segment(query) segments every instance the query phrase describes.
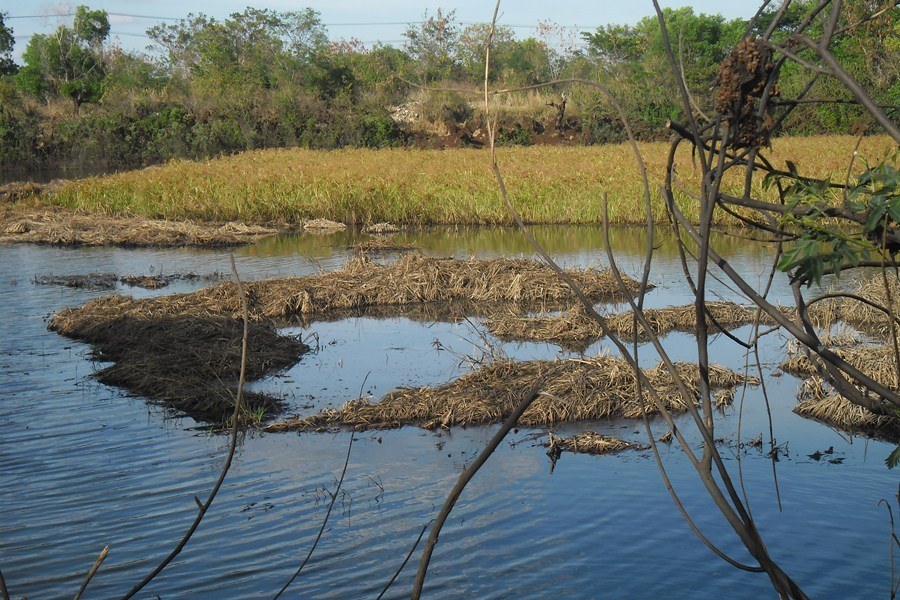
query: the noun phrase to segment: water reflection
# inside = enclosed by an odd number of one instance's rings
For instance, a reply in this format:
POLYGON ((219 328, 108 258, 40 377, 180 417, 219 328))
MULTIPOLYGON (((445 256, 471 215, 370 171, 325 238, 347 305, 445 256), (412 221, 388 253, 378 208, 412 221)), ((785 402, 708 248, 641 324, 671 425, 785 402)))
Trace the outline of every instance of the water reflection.
MULTIPOLYGON (((46 331, 45 316, 107 292, 33 285, 34 275, 163 272, 228 273, 228 254, 220 251, 87 249, 0 246, 0 378, 0 515, 0 565, 13 597, 57 597, 74 594, 99 550, 109 543, 110 556, 88 591, 97 598, 122 595, 171 549, 196 511, 193 496, 205 497, 221 464, 226 438, 193 429, 190 419, 174 421, 144 401, 95 382, 90 348, 46 331)), ((664 489, 652 458, 638 452, 603 458, 564 455, 551 476, 545 452, 522 429, 503 445, 466 492, 441 537, 425 591, 439 598, 580 597, 755 597, 772 595, 766 577, 737 571, 719 561, 692 537, 664 489)), ((738 450, 737 443, 768 431, 768 415, 759 389, 753 389, 717 423, 730 467, 740 458, 751 505, 772 553, 813 597, 884 597, 889 584, 886 516, 877 501, 895 495, 897 478, 883 466, 889 445, 845 438, 818 424, 792 415, 797 379, 787 376, 770 380, 768 389, 777 442, 788 446, 777 467, 783 511, 777 508, 771 463, 757 450, 738 450), (807 455, 832 445, 844 463, 812 462, 807 455)), ((308 550, 325 514, 322 489, 334 489, 350 434, 256 435, 245 440, 223 491, 197 535, 177 561, 146 590, 146 597, 269 597, 279 588, 308 550)), ((434 517, 452 483, 494 431, 490 426, 435 433, 414 429, 357 434, 343 496, 315 556, 291 590, 295 597, 337 598, 375 597, 401 562, 422 525, 434 517)), ((295 330, 318 336, 321 348, 280 377, 258 383, 287 394, 296 412, 339 404, 363 391, 377 397, 397 387, 441 384, 469 368, 460 358, 478 353, 478 320, 442 323, 366 315, 295 330), (454 352, 436 350, 435 339, 454 352)), ((279 238, 236 251, 238 267, 247 278, 300 275, 340 266, 360 236, 352 232, 332 236, 279 238)), ((462 228, 402 234, 398 237, 430 254, 462 256, 533 255, 516 231, 462 228)), ((743 552, 700 489, 682 453, 669 448, 664 456, 677 490, 702 528, 732 555, 743 552)), ((598 230, 590 227, 536 228, 536 234, 566 266, 602 266, 606 259, 598 230)), ((689 297, 672 240, 660 235, 650 305, 680 304, 689 297)), ((763 281, 771 258, 768 248, 752 248, 724 237, 718 245, 746 276, 763 281)), ((623 267, 633 275, 643 262, 643 229, 614 230, 612 241, 623 267)), ((609 421, 561 427, 560 434, 586 427, 640 442, 642 434, 633 422, 609 421)), ((554 358, 561 349, 547 344, 507 344, 502 349, 514 358, 554 358)), ((713 359, 739 370, 747 360, 741 350, 720 336, 713 348, 713 359)), ((665 339, 677 360, 694 358, 692 337, 675 334, 665 339)), ((784 340, 770 335, 762 352, 766 365, 776 365, 784 340)), ((393 597, 406 596, 415 570, 411 564, 398 580, 393 597)), ((202 283, 178 282, 165 291, 117 290, 136 295, 186 291, 202 283)), ((790 297, 782 280, 774 290, 774 301, 790 297)), ((642 348, 642 362, 657 358, 642 348)), ((607 351, 602 341, 587 352, 607 351)), ((716 292, 734 298, 725 285, 716 292)))

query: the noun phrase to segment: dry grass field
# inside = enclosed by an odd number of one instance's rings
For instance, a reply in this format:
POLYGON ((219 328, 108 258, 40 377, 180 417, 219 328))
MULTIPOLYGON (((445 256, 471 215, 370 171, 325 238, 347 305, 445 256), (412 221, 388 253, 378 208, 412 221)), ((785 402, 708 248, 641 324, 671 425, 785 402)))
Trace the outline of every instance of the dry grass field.
MULTIPOLYGON (((163 166, 66 183, 45 201, 90 213, 139 216, 171 220, 238 221, 257 223, 294 223, 318 217, 350 224, 389 222, 413 225, 458 224, 511 224, 490 168, 487 150, 409 150, 405 149, 316 151, 297 149, 252 151, 202 162, 174 161, 163 166)), ((498 160, 513 200, 523 218, 530 223, 597 223, 602 221, 602 196, 607 195, 610 222, 621 224, 645 222, 640 178, 632 150, 627 144, 590 147, 515 147, 498 149, 498 160)), ((776 139, 766 157, 778 168, 785 168, 785 161, 792 161, 803 175, 844 180, 857 139, 848 135, 776 139)), ((664 173, 668 144, 646 143, 639 145, 651 180, 654 220, 665 220, 659 189, 664 173)), ((887 137, 869 137, 862 142, 854 171, 863 170, 861 159, 878 161, 894 146, 887 137)), ((687 190, 693 189, 698 171, 686 150, 678 159, 677 175, 687 190)), ((686 214, 696 217, 695 202, 686 193, 677 198, 686 214)), ((740 190, 740 180, 726 181, 724 190, 740 190)), ((754 193, 762 196, 761 179, 754 182, 754 193)))

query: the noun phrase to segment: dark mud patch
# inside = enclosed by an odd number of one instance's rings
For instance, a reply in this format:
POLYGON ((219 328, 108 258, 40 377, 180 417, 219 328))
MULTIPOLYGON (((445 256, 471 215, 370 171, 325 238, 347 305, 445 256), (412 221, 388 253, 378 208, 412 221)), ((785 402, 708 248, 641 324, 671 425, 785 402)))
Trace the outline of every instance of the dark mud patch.
POLYGON ((223 274, 216 273, 205 275, 199 275, 194 273, 163 275, 132 275, 118 276, 113 273, 94 273, 92 274, 58 275, 52 274, 34 277, 33 281, 35 285, 52 285, 80 289, 95 290, 114 290, 118 284, 130 287, 137 287, 151 290, 162 289, 176 281, 221 281, 225 278, 223 274))
MULTIPOLYGON (((154 402, 187 414, 196 419, 216 423, 223 423, 232 413, 241 363, 243 320, 228 317, 164 316, 127 310, 127 298, 112 296, 120 301, 120 310, 115 310, 116 303, 96 304, 60 312, 50 321, 50 329, 68 337, 93 344, 95 359, 115 362, 98 372, 97 377, 101 382, 125 388, 154 402)), ((249 325, 247 365, 247 380, 253 380, 293 365, 308 348, 299 339, 280 335, 271 322, 254 322, 249 325)), ((245 393, 244 397, 249 413, 257 416, 280 413, 284 406, 279 399, 256 393, 245 393)))

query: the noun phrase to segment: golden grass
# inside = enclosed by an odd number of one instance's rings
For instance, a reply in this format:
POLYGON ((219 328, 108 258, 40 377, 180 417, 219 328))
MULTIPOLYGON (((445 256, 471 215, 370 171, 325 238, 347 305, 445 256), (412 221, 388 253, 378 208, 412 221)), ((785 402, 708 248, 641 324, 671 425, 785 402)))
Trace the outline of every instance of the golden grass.
MULTIPOLYGON (((315 151, 299 149, 256 150, 202 162, 174 161, 164 166, 67 183, 47 198, 51 202, 93 213, 113 215, 132 214, 152 218, 279 223, 321 218, 352 224, 386 222, 406 224, 509 224, 513 222, 499 195, 496 182, 490 171, 487 152, 471 150, 428 151, 403 149, 315 151)), ((591 147, 513 147, 498 150, 499 162, 515 205, 525 220, 534 223, 598 223, 602 220, 601 197, 608 193, 610 223, 644 223, 641 180, 629 146, 623 144, 591 147)), ((777 168, 792 160, 803 174, 842 179, 856 139, 847 135, 777 139, 769 156, 777 168)), ((657 185, 663 180, 667 146, 663 143, 639 144, 649 170, 656 222, 665 220, 657 185)), ((865 138, 859 154, 875 162, 893 145, 887 137, 865 138)), ((697 177, 687 148, 679 158, 679 175, 686 183, 697 177)), ((696 203, 684 195, 677 200, 689 218, 698 218, 696 203)), ((726 192, 738 190, 740 173, 723 185, 726 192)), ((757 183, 753 193, 764 195, 757 183)))
MULTIPOLYGON (((402 389, 388 394, 378 403, 363 399, 350 401, 340 409, 329 409, 307 418, 295 419, 269 425, 269 431, 310 430, 344 427, 359 429, 379 429, 413 425, 429 428, 488 424, 501 422, 537 382, 542 381, 541 394, 518 421, 522 426, 551 426, 561 422, 605 419, 612 417, 638 418, 642 415, 642 406, 636 392, 634 372, 624 360, 607 356, 589 359, 574 359, 558 361, 499 361, 437 388, 402 389)), ((687 408, 671 377, 661 364, 644 372, 669 410, 682 413, 687 408)), ((716 389, 731 388, 744 383, 754 384, 758 381, 714 364, 710 369, 711 386, 716 389)), ((677 363, 676 368, 696 397, 700 368, 695 364, 677 363)), ((644 398, 643 410, 651 414, 658 411, 649 399, 644 398)))
MULTIPOLYGON (((496 315, 487 320, 487 325, 492 334, 504 340, 554 342, 568 349, 582 350, 601 337, 603 333, 598 323, 579 306, 562 315, 545 317, 525 317, 514 314, 496 315)), ((658 309, 646 309, 642 312, 649 322, 652 333, 662 335, 673 331, 694 332, 696 324, 695 309, 693 305, 658 309)), ((714 319, 707 319, 712 332, 719 330, 716 324, 729 330, 751 323, 754 319, 755 311, 730 302, 709 302, 706 307, 714 319)), ((607 324, 612 332, 623 339, 630 340, 635 338, 633 313, 629 311, 607 317, 607 324)), ((639 323, 636 338, 641 341, 648 339, 647 333, 639 323)))

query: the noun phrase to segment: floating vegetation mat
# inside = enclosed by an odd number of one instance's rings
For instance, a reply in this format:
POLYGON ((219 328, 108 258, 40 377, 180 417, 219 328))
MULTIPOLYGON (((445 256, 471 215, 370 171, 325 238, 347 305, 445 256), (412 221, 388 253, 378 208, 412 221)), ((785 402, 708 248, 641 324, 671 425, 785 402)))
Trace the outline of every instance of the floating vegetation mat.
MULTIPOLYGON (((98 372, 97 377, 101 382, 122 387, 134 393, 203 421, 223 423, 232 413, 241 363, 243 320, 226 317, 171 316, 138 311, 130 299, 122 296, 111 296, 101 303, 93 302, 79 308, 63 310, 51 319, 50 330, 94 345, 96 359, 115 362, 98 372)), ((247 379, 255 379, 271 372, 294 364, 308 348, 297 339, 279 335, 272 323, 250 323, 248 343, 247 379)), ((279 400, 262 394, 245 393, 246 404, 252 413, 277 413, 283 408, 279 400)))
POLYGON ((360 242, 351 246, 351 249, 356 253, 362 255, 379 255, 391 253, 408 252, 416 250, 416 246, 412 244, 401 243, 386 237, 379 237, 360 242))
MULTIPOLYGON (((822 330, 829 330, 836 322, 841 321, 861 332, 883 339, 888 339, 891 334, 890 319, 886 312, 852 297, 834 297, 825 299, 810 306, 809 315, 813 323, 822 330)), ((894 275, 888 276, 889 288, 885 288, 884 282, 880 276, 861 281, 852 294, 882 307, 891 307, 895 315, 900 314, 900 285, 894 275), (889 296, 892 302, 888 301, 889 296)))
POLYGON ((591 431, 587 431, 571 437, 556 436, 551 432, 548 440, 541 444, 547 449, 547 455, 554 459, 558 459, 562 451, 595 455, 611 454, 628 449, 644 449, 644 446, 632 444, 618 438, 607 436, 591 431))
POLYGON ((198 275, 193 273, 165 275, 134 275, 118 276, 113 273, 94 273, 82 275, 47 275, 35 277, 34 283, 38 285, 54 285, 73 288, 95 290, 110 290, 115 289, 117 283, 132 287, 138 287, 152 290, 164 288, 174 281, 220 281, 224 279, 223 275, 216 273, 209 275, 198 275))
POLYGON ((798 403, 793 411, 799 415, 820 421, 846 431, 855 432, 870 436, 884 438, 893 441, 900 440, 900 418, 884 415, 879 415, 851 402, 834 391, 821 377, 814 375, 804 380, 798 393, 798 403))
POLYGON ((392 223, 386 222, 377 223, 365 226, 362 230, 363 233, 384 235, 385 234, 392 234, 401 231, 400 227, 392 223))
MULTIPOLYGON (((855 367, 885 386, 895 389, 900 388, 900 382, 898 382, 896 360, 893 347, 888 345, 859 345, 832 349, 836 354, 855 367)), ((796 353, 780 365, 781 369, 789 373, 800 376, 813 375, 820 373, 811 359, 806 354, 796 353)))
MULTIPOLYGON (((513 314, 495 316, 488 320, 487 325, 491 333, 502 339, 520 341, 544 341, 555 342, 568 349, 582 350, 601 337, 603 333, 598 323, 585 313, 584 309, 579 306, 562 315, 546 317, 525 317, 513 314)), ((645 309, 643 312, 649 323, 652 334, 661 335, 674 331, 695 332, 696 316, 694 304, 662 309, 645 309)), ((711 302, 706 305, 710 316, 707 320, 711 331, 736 328, 753 322, 755 311, 731 302, 711 302)), ((622 339, 629 340, 634 339, 635 332, 633 311, 605 317, 610 330, 622 339)), ((642 341, 647 340, 647 333, 640 322, 637 327, 637 338, 642 341)), ((763 322, 771 320, 766 317, 763 322)))
MULTIPOLYGON (((466 260, 427 257, 417 253, 405 255, 395 262, 384 265, 365 257, 357 257, 343 269, 311 276, 257 281, 244 284, 250 298, 252 319, 302 320, 336 311, 361 310, 371 307, 397 307, 456 302, 489 303, 513 303, 530 307, 555 307, 572 303, 576 299, 570 289, 548 268, 534 261, 499 258, 487 260, 472 259, 466 260)), ((142 314, 240 318, 241 302, 235 283, 225 283, 191 293, 141 299, 113 297, 99 298, 78 309, 101 314, 107 309, 126 314, 142 314)), ((568 273, 594 302, 619 296, 618 287, 609 271, 575 270, 568 273)), ((637 289, 637 283, 627 279, 627 284, 637 289)))
MULTIPOLYGON (((844 430, 893 439, 900 436, 900 418, 877 414, 848 400, 839 394, 820 377, 813 360, 804 354, 796 353, 779 366, 785 371, 805 378, 798 392, 798 404, 793 411, 800 415, 821 421, 844 430)), ((833 349, 836 354, 880 383, 895 390, 900 389, 894 351, 891 346, 858 345, 833 349)))
MULTIPOLYGON (((650 414, 657 412, 655 405, 645 397, 643 409, 637 396, 634 373, 624 360, 607 356, 593 358, 553 361, 497 362, 437 388, 402 389, 388 394, 378 403, 363 399, 350 401, 340 409, 326 410, 308 418, 300 418, 270 425, 270 431, 327 429, 337 427, 352 427, 359 430, 394 428, 406 425, 416 425, 428 428, 490 424, 501 422, 515 408, 522 398, 538 381, 542 381, 540 395, 518 421, 522 426, 551 426, 560 422, 603 419, 613 417, 640 418, 644 410, 650 414)), ((668 409, 677 412, 685 411, 687 407, 672 378, 662 365, 643 371, 668 409)), ((733 388, 743 383, 756 384, 758 380, 746 377, 714 364, 710 369, 711 386, 716 389, 733 388)), ((696 395, 700 369, 696 364, 676 363, 677 371, 686 381, 692 394, 696 395)))
MULTIPOLYGON (((240 362, 241 301, 235 283, 227 282, 197 292, 140 299, 118 295, 97 298, 81 306, 64 310, 52 317, 49 328, 64 335, 97 345, 99 357, 118 363, 98 373, 101 381, 118 385, 204 420, 216 420, 226 413, 240 362)), ((547 268, 533 261, 503 259, 483 260, 438 259, 413 254, 385 266, 365 258, 357 258, 342 270, 306 277, 259 281, 245 284, 250 301, 252 326, 249 379, 256 378, 294 363, 305 348, 298 340, 279 336, 270 321, 312 317, 325 318, 331 312, 351 309, 395 307, 414 311, 425 306, 471 306, 478 303, 507 302, 544 305, 574 300, 570 290, 547 268)), ((597 300, 614 295, 617 288, 610 273, 585 270, 570 272, 590 297, 597 300)), ((275 400, 257 396, 249 398, 252 409, 277 409, 275 400)))
POLYGON ((85 214, 59 207, 51 209, 24 211, 18 208, 6 208, 0 216, 0 243, 23 242, 67 246, 175 247, 186 246, 220 247, 248 244, 278 233, 274 228, 237 223, 215 224, 159 220, 140 217, 112 217, 95 214, 85 214))

